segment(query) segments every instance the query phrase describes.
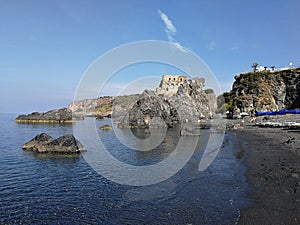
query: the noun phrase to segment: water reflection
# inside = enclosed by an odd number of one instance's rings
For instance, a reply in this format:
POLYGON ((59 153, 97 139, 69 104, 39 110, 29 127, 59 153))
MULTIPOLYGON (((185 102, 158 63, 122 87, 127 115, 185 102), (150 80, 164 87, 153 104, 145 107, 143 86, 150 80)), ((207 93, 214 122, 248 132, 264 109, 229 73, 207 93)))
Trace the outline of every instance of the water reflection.
POLYGON ((37 160, 40 161, 50 161, 61 164, 73 164, 78 162, 82 156, 79 154, 62 154, 44 153, 40 153, 28 151, 24 151, 24 154, 31 156, 37 160))

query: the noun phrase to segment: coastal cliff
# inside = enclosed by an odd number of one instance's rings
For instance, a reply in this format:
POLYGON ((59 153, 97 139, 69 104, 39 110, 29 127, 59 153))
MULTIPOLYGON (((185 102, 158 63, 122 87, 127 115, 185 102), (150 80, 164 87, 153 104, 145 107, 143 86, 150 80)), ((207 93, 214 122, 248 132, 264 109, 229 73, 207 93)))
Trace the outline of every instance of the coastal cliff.
POLYGON ((72 111, 74 114, 81 115, 106 115, 111 114, 112 108, 112 102, 114 98, 109 96, 103 96, 105 97, 101 97, 94 99, 86 99, 78 101, 74 101, 68 105, 68 109, 72 111))
POLYGON ((137 94, 113 97, 109 96, 100 97, 95 99, 86 99, 73 102, 69 104, 68 108, 53 110, 43 113, 35 112, 28 115, 20 115, 14 120, 17 122, 35 122, 39 123, 52 122, 72 122, 73 120, 82 119, 86 116, 94 116, 98 118, 112 117, 115 123, 125 127, 157 127, 166 126, 170 127, 175 123, 182 121, 189 122, 197 122, 201 119, 206 118, 211 118, 215 112, 216 108, 216 97, 212 89, 204 90, 205 82, 204 78, 192 78, 188 80, 187 76, 169 75, 164 75, 158 88, 154 91, 146 90, 141 94, 137 94))
POLYGON ((112 113, 113 114, 117 115, 122 114, 130 108, 138 98, 140 94, 132 94, 134 95, 117 96, 111 97, 113 96, 106 96, 93 99, 87 99, 76 101, 74 101, 68 105, 68 109, 72 111, 74 116, 103 116, 110 117, 112 113))
POLYGON ((285 69, 273 71, 266 70, 266 71, 243 73, 239 75, 235 76, 235 80, 232 87, 232 90, 223 94, 225 100, 225 104, 219 105, 219 109, 240 112, 253 113, 257 111, 275 111, 283 109, 291 109, 300 108, 300 68, 292 68, 288 69, 285 69))

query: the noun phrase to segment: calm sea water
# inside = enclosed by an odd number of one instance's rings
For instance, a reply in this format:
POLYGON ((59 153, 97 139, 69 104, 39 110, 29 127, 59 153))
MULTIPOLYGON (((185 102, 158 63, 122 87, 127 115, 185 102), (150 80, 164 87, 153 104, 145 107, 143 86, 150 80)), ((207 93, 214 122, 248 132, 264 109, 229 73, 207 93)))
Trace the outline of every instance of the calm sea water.
MULTIPOLYGON (((18 124, 14 122, 15 114, 0 114, 0 224, 234 224, 239 216, 239 210, 247 204, 246 192, 247 186, 243 173, 245 169, 234 156, 233 151, 236 146, 233 134, 227 134, 224 140, 223 146, 218 156, 211 166, 203 172, 198 172, 198 166, 209 130, 203 131, 196 151, 185 167, 172 177, 158 184, 142 187, 135 187, 118 184, 108 180, 95 172, 89 165, 82 156, 57 156, 33 154, 22 150, 22 144, 28 141, 41 132, 45 132, 55 138, 73 131, 72 125, 34 124, 18 124)), ((99 131, 99 135, 113 156, 127 163, 138 165, 155 163, 162 160, 170 154, 173 146, 177 144, 178 138, 177 133, 169 132, 163 144, 153 152, 138 152, 131 150, 120 144, 112 131, 99 131)), ((99 126, 109 121, 97 121, 99 126)))

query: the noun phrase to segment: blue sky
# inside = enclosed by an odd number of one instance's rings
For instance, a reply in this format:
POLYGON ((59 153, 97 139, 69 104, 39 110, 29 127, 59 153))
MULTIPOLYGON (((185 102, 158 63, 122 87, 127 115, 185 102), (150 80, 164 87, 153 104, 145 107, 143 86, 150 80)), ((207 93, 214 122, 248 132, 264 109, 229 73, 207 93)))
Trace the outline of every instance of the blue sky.
MULTIPOLYGON (((175 42, 199 55, 207 64, 215 74, 221 86, 225 91, 230 88, 234 75, 250 70, 252 62, 257 62, 262 65, 281 67, 286 66, 291 62, 296 66, 300 66, 300 16, 299 12, 300 4, 298 0, 254 1, 212 0, 208 1, 194 0, 177 1, 171 0, 162 1, 158 0, 147 1, 135 0, 104 1, 82 0, 25 1, 19 0, 0 0, 0 112, 23 112, 42 111, 66 106, 72 101, 76 87, 87 68, 95 59, 117 46, 132 42, 146 40, 159 40, 175 42)), ((143 65, 129 70, 137 78, 144 75, 154 75, 159 76, 166 72, 176 72, 176 70, 168 67, 157 66, 157 70, 153 70, 148 74, 142 74, 143 65)), ((106 94, 113 94, 117 92, 114 88, 122 85, 126 80, 123 75, 123 79, 115 79, 107 90, 106 94)))

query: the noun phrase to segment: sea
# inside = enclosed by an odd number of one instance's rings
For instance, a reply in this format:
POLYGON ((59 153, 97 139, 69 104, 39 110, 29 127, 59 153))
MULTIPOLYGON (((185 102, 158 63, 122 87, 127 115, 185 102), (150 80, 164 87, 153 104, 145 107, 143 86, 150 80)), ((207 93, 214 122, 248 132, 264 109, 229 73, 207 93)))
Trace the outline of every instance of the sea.
MULTIPOLYGON (((0 118, 0 224, 144 224, 234 224, 238 221, 241 209, 247 207, 249 203, 248 193, 249 189, 245 176, 246 168, 236 154, 240 149, 234 133, 228 132, 225 136, 220 151, 209 167, 203 171, 199 171, 199 164, 209 136, 209 130, 201 130, 201 134, 196 147, 191 157, 183 167, 173 175, 160 182, 147 185, 133 185, 109 179, 91 166, 85 155, 89 150, 77 156, 64 155, 38 154, 22 150, 22 145, 33 138, 38 134, 44 132, 55 138, 68 134, 74 133, 74 124, 49 124, 17 123, 13 121, 18 115, 1 113, 0 118)), ((171 155, 179 139, 177 130, 168 130, 162 143, 150 151, 141 151, 129 148, 119 141, 114 130, 97 130, 99 138, 113 157, 125 163, 136 166, 145 165, 153 165, 164 160, 171 155)), ((88 118, 87 122, 93 120, 97 128, 104 124, 111 123, 110 119, 96 122, 94 118, 88 118)), ((85 119, 76 123, 85 123, 85 119)), ((137 138, 146 138, 138 134, 137 138)), ((147 172, 143 176, 148 177, 147 172)))

